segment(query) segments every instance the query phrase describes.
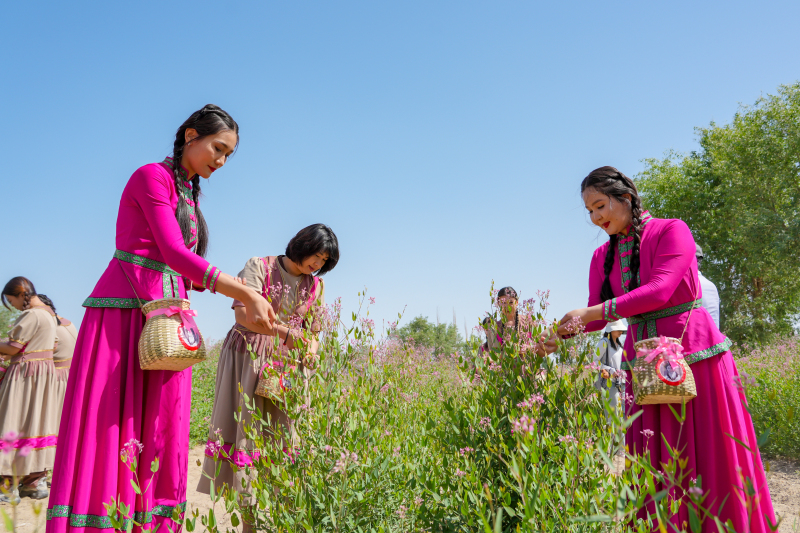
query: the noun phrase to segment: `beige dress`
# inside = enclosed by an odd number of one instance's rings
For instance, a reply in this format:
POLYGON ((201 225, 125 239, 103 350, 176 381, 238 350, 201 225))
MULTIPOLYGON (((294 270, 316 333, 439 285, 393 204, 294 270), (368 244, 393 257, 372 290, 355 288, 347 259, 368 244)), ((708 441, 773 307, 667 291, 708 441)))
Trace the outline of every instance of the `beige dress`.
POLYGON ((72 360, 78 334, 77 330, 72 322, 60 316, 61 324, 57 326, 56 335, 56 344, 53 357, 57 381, 56 381, 58 401, 58 406, 63 406, 64 397, 65 397, 70 365, 72 360))
POLYGON ((49 307, 36 306, 21 313, 9 333, 9 343, 21 350, 11 358, 5 379, 0 384, 0 435, 7 435, 12 432, 18 435, 16 442, 10 443, 4 440, 0 445, 5 453, 0 453, 0 475, 7 476, 15 475, 21 477, 53 468, 61 410, 57 393, 57 381, 53 359, 57 324, 55 315, 49 307))
MULTIPOLYGON (((213 456, 218 443, 222 441, 223 457, 220 473, 215 480, 215 486, 218 491, 226 484, 241 493, 245 476, 244 467, 257 454, 252 441, 245 437, 243 425, 252 423, 252 416, 245 405, 243 396, 239 391, 240 383, 243 392, 255 405, 271 428, 277 428, 279 423, 291 437, 291 447, 298 442, 291 420, 273 401, 255 394, 259 373, 266 362, 275 359, 276 350, 287 351, 279 339, 277 349, 275 345, 276 338, 250 331, 243 326, 235 324, 225 339, 218 364, 214 404, 203 470, 209 476, 214 477, 217 461, 213 456), (237 423, 233 416, 241 406, 242 423, 237 423), (247 351, 248 343, 258 356, 254 361, 247 351), (239 467, 235 475, 231 463, 239 467)), ((292 315, 309 307, 324 305, 324 284, 321 279, 313 292, 302 288, 310 286, 311 276, 292 276, 277 263, 270 271, 279 275, 270 275, 269 284, 278 323, 286 325, 292 315)), ((263 295, 266 283, 267 273, 265 258, 255 257, 248 261, 238 276, 246 278, 247 285, 263 295)), ((206 494, 210 493, 210 479, 201 475, 197 490, 206 494)), ((284 439, 279 445, 289 452, 290 443, 284 439)), ((234 300, 233 308, 244 305, 234 300)), ((300 368, 306 376, 308 369, 300 368)))

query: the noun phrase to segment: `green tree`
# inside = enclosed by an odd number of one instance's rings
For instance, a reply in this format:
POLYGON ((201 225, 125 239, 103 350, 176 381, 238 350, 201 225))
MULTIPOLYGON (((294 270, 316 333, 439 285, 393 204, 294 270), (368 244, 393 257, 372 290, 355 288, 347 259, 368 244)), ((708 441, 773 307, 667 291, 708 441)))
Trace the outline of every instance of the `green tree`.
POLYGON ((438 357, 451 354, 456 352, 460 352, 464 342, 455 324, 445 324, 443 323, 435 324, 431 322, 425 317, 420 315, 404 326, 398 329, 396 335, 405 342, 411 339, 417 344, 433 350, 434 354, 438 357))
POLYGON ((0 338, 6 338, 11 327, 11 326, 18 316, 19 312, 12 307, 7 308, 1 305, 0 306, 0 338))
POLYGON ((718 286, 721 299, 721 327, 733 340, 762 343, 778 335, 792 333, 800 311, 800 168, 800 83, 778 87, 777 94, 761 97, 753 106, 742 106, 730 124, 720 126, 714 123, 705 128, 697 128, 700 149, 687 155, 669 151, 664 159, 646 159, 646 169, 636 177, 645 206, 657 217, 683 219, 690 227, 697 242, 705 250, 702 272, 718 286))

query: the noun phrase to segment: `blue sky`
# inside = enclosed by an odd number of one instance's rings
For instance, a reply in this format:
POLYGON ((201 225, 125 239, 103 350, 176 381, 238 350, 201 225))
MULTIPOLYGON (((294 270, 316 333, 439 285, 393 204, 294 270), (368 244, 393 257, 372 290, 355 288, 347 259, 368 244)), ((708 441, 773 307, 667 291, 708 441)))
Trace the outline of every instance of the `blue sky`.
MULTIPOLYGON (((134 169, 169 155, 175 130, 193 110, 212 102, 229 111, 242 127, 237 155, 205 185, 202 206, 211 229, 210 262, 235 275, 251 256, 280 254, 295 231, 315 221, 329 224, 339 236, 342 256, 338 267, 327 276, 328 297, 341 296, 347 310, 355 305, 357 292, 367 287, 377 301, 370 314, 379 324, 406 308, 406 319, 420 314, 473 326, 487 306, 490 283, 513 286, 530 298, 537 289, 551 289, 552 318, 586 303, 588 266, 592 250, 607 238, 588 223, 578 193, 580 180, 592 169, 608 163, 633 176, 642 169, 641 159, 697 148, 693 127, 729 121, 739 106, 800 78, 800 5, 796 2, 413 2, 16 2, 4 6, 0 44, 5 51, 0 86, 4 106, 1 133, 5 167, 0 179, 5 221, 0 281, 24 274, 55 301, 60 313, 79 323, 83 303, 112 256, 119 194, 134 169)), ((227 298, 203 294, 193 299, 205 336, 223 338, 233 321, 227 298)))

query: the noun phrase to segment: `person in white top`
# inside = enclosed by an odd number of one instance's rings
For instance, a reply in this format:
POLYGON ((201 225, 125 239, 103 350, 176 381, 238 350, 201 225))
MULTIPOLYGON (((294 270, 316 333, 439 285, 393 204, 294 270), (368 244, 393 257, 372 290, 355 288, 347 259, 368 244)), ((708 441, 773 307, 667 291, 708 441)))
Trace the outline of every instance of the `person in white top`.
POLYGON ((597 353, 595 361, 599 366, 599 375, 594 385, 598 390, 605 389, 609 391, 609 405, 612 409, 616 408, 618 395, 624 390, 624 381, 614 375, 620 371, 623 351, 623 343, 620 338, 627 329, 627 325, 623 319, 607 324, 602 337, 597 344, 597 353))
POLYGON ((698 272, 702 293, 701 302, 703 307, 710 313, 718 329, 720 326, 720 302, 719 293, 715 284, 702 275, 699 269, 704 256, 702 249, 699 245, 696 245, 696 256, 698 264, 698 272))

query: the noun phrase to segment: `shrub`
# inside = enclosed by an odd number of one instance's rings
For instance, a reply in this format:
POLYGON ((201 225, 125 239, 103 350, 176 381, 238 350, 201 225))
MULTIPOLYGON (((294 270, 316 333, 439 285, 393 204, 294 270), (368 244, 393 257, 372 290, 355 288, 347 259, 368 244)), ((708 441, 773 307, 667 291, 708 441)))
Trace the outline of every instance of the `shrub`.
MULTIPOLYGON (((437 359, 429 348, 399 341, 395 335, 377 343, 369 320, 354 315, 352 324, 345 327, 336 315, 323 336, 320 364, 305 390, 288 393, 282 403, 295 422, 302 446, 288 451, 273 444, 284 435, 272 434, 248 397, 243 408, 254 411, 254 425, 245 429, 260 454, 245 471, 246 494, 239 495, 223 487, 215 497, 227 509, 269 531, 404 532, 413 531, 460 532, 563 531, 567 532, 652 531, 651 519, 664 523, 678 512, 689 513, 685 531, 700 531, 704 522, 718 520, 703 509, 702 479, 694 485, 683 471, 678 450, 669 462, 654 470, 647 457, 623 456, 624 468, 618 468, 610 451, 620 448, 622 430, 633 421, 607 408, 605 393, 594 389, 593 347, 584 334, 560 345, 555 358, 536 356, 536 341, 553 326, 545 321, 546 302, 523 302, 518 332, 510 332, 501 349, 488 353, 471 352, 437 359), (654 501, 650 516, 636 517, 646 501, 654 501)), ((194 531, 197 514, 186 523, 187 531, 194 531)), ((213 514, 203 518, 205 525, 218 523, 213 514)))
POLYGON ((208 356, 206 360, 192 367, 192 394, 190 424, 190 439, 191 445, 204 444, 208 441, 209 424, 213 408, 217 367, 223 341, 211 341, 207 344, 208 356))
POLYGON ((768 434, 768 439, 761 451, 766 455, 800 459, 800 421, 796 411, 800 406, 800 343, 797 337, 782 338, 766 346, 753 348, 747 347, 736 350, 735 354, 743 383, 747 388, 748 407, 752 416, 757 436, 768 434))

